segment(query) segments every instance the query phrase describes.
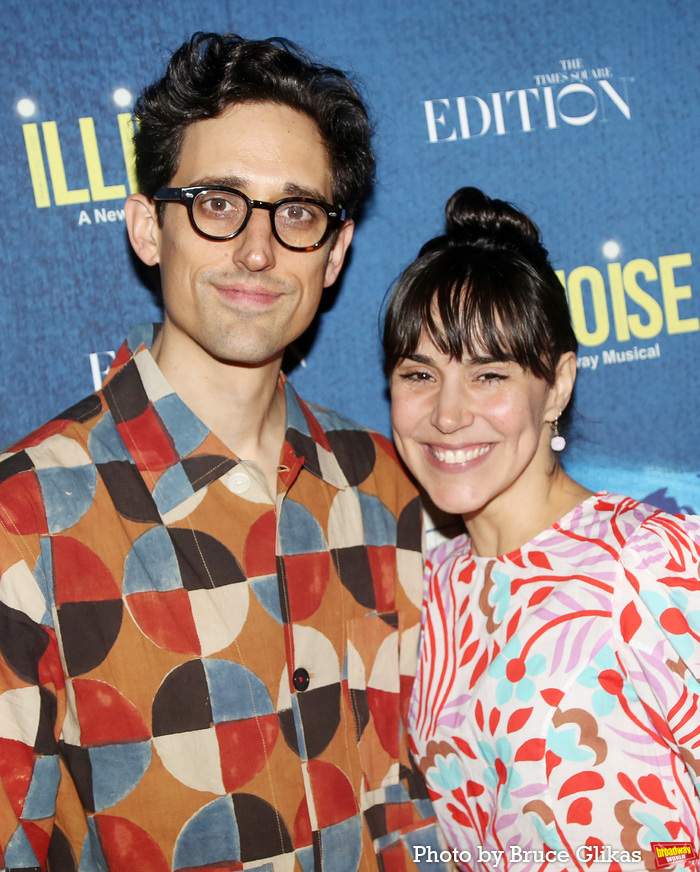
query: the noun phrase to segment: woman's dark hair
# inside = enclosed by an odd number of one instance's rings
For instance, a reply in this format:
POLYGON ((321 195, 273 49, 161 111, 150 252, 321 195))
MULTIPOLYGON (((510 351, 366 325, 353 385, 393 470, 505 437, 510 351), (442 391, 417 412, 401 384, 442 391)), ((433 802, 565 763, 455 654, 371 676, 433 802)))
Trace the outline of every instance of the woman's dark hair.
POLYGON ((446 206, 446 233, 425 243, 417 258, 396 281, 388 304, 384 329, 385 373, 389 376, 400 361, 414 353, 424 331, 442 353, 458 360, 487 356, 497 360, 512 360, 552 386, 561 354, 577 350, 578 344, 572 327, 565 292, 550 263, 537 227, 526 215, 507 202, 490 198, 476 188, 467 187, 454 192, 446 206))
POLYGON ((268 102, 281 104, 304 113, 316 123, 326 146, 333 175, 333 202, 345 208, 350 216, 370 188, 374 177, 375 161, 371 146, 372 132, 366 108, 357 90, 344 73, 313 61, 297 46, 282 38, 248 40, 234 34, 197 33, 174 53, 163 78, 146 88, 135 104, 137 126, 135 137, 136 173, 140 190, 151 199, 160 187, 167 186, 177 170, 184 133, 189 125, 197 121, 216 117, 235 104, 268 102))

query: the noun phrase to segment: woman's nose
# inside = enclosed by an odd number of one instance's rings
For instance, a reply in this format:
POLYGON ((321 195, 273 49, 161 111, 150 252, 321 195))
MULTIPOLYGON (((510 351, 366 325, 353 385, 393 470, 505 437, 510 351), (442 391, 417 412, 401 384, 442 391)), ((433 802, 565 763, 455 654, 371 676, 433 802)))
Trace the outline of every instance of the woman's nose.
POLYGON ((474 417, 467 390, 450 383, 443 383, 435 398, 435 402, 431 418, 431 422, 436 429, 445 434, 453 433, 472 423, 474 417))

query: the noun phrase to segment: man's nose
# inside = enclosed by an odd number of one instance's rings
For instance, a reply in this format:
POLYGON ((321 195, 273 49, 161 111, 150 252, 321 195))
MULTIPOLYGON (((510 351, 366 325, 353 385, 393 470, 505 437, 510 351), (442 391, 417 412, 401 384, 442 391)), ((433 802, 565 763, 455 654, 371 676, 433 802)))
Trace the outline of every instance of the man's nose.
POLYGON ((271 213, 264 209, 254 207, 251 211, 250 217, 244 229, 231 241, 233 246, 233 258, 237 265, 241 265, 251 271, 263 271, 274 267, 276 262, 274 248, 275 244, 271 222, 271 213))

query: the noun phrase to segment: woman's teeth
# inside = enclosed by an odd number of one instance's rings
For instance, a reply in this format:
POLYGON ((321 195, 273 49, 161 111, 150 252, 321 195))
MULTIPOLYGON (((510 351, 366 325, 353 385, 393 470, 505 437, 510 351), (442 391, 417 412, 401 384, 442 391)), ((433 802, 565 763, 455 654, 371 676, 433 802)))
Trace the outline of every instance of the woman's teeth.
POLYGON ((488 444, 472 450, 465 450, 461 449, 455 450, 443 450, 435 448, 431 449, 433 454, 439 461, 451 464, 461 463, 473 460, 487 453, 491 448, 491 444, 488 444))

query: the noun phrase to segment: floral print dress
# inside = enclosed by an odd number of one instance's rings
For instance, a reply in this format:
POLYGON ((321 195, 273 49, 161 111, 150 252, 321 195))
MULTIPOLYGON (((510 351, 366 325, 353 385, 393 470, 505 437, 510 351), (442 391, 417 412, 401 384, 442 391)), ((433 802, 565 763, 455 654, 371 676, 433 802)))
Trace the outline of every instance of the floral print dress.
POLYGON ((674 845, 671 868, 700 869, 694 857, 700 850, 700 518, 672 516, 631 499, 603 492, 592 496, 518 551, 493 559, 473 555, 466 534, 437 547, 428 561, 420 661, 409 714, 412 747, 456 863, 465 870, 584 870, 626 872, 658 868, 659 844, 674 845))

